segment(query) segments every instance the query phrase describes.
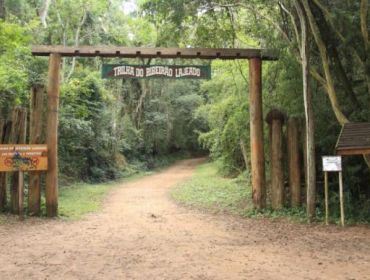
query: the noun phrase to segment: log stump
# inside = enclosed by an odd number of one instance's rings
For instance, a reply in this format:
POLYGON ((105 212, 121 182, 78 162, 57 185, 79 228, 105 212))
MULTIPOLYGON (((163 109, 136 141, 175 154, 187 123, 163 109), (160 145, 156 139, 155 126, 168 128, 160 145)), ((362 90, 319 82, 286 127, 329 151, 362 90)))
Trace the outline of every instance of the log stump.
POLYGON ((289 186, 290 192, 290 202, 292 207, 299 207, 301 204, 301 174, 299 152, 300 154, 299 143, 299 120, 295 118, 290 118, 287 122, 287 138, 288 160, 289 186))
POLYGON ((272 109, 266 116, 266 121, 269 125, 270 133, 270 139, 271 155, 270 153, 271 161, 271 205, 274 210, 280 209, 284 207, 284 181, 283 158, 283 126, 286 117, 284 113, 276 109, 272 109))

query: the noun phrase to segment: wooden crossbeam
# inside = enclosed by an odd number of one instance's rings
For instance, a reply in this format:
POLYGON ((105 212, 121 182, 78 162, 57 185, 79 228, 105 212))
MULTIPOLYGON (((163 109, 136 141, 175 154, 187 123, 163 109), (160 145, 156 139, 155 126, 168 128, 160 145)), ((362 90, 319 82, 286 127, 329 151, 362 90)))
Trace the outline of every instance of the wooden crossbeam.
POLYGON ((127 47, 105 46, 80 46, 76 47, 55 45, 56 46, 46 45, 36 45, 32 47, 32 54, 36 56, 48 56, 52 53, 60 54, 62 56, 67 56, 71 57, 75 56, 82 57, 116 57, 139 58, 184 58, 193 59, 197 58, 202 59, 241 59, 260 58, 263 60, 277 60, 278 58, 277 51, 269 49, 252 49, 216 48, 159 48, 127 47))

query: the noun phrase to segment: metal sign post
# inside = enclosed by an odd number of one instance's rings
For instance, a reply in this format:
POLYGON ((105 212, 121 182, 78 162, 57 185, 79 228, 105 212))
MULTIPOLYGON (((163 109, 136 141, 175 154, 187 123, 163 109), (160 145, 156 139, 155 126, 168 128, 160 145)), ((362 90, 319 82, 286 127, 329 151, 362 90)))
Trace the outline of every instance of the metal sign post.
POLYGON ((344 226, 345 225, 344 218, 345 220, 344 211, 344 206, 343 187, 342 166, 342 160, 341 156, 323 156, 322 159, 324 175, 325 175, 325 211, 326 215, 325 217, 326 225, 330 224, 329 223, 329 209, 328 188, 328 172, 339 172, 339 193, 340 201, 341 221, 341 225, 344 226))

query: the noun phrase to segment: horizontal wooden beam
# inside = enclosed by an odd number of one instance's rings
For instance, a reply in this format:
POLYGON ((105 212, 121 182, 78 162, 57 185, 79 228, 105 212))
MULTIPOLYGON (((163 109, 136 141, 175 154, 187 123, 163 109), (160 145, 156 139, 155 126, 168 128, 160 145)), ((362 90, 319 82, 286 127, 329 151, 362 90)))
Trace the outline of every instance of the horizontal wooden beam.
POLYGON ((268 49, 252 49, 216 48, 159 48, 127 47, 105 46, 80 46, 76 47, 55 45, 36 45, 32 47, 32 54, 36 56, 48 56, 52 53, 60 54, 61 56, 74 57, 115 57, 138 58, 164 58, 211 59, 248 59, 257 57, 266 60, 278 60, 277 51, 268 49))
POLYGON ((337 149, 336 152, 337 155, 359 155, 370 154, 370 147, 359 147, 357 148, 353 148, 341 149, 337 149))

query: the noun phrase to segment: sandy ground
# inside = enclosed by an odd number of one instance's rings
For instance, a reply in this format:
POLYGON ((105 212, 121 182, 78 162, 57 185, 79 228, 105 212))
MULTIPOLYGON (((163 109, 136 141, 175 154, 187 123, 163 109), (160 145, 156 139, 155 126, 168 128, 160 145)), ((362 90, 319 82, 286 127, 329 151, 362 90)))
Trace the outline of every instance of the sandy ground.
POLYGON ((225 215, 210 215, 176 205, 170 198, 168 192, 175 184, 189 177, 200 160, 182 161, 160 173, 125 184, 120 188, 113 190, 106 200, 102 211, 75 222, 40 219, 28 219, 22 223, 12 219, 8 224, 0 225, 0 279, 142 279, 146 280, 159 279, 370 279, 370 229, 363 227, 351 227, 347 228, 299 225, 265 220, 242 219, 225 215))

